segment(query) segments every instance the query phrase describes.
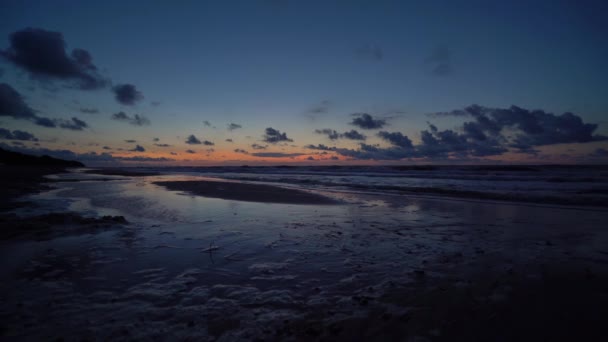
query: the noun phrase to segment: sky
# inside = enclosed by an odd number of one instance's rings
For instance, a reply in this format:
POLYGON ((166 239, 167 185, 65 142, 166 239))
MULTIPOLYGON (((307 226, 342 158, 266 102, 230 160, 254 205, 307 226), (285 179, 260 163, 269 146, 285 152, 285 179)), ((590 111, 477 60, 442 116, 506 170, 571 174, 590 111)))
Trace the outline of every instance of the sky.
POLYGON ((608 163, 608 3, 604 1, 300 1, 278 0, 225 1, 7 1, 0 2, 0 147, 18 151, 80 160, 89 165, 262 165, 285 164, 323 165, 336 164, 608 163))

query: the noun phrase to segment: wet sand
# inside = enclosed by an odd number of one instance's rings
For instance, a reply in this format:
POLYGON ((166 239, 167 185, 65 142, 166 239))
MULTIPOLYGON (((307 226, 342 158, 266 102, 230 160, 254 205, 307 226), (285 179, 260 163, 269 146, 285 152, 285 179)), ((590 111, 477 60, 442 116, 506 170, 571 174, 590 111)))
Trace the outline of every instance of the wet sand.
POLYGON ((339 205, 301 205, 234 201, 179 193, 154 184, 168 178, 161 176, 106 181, 56 182, 57 190, 26 198, 35 204, 30 219, 49 223, 47 230, 62 232, 40 240, 38 233, 0 241, 0 337, 7 340, 149 340, 386 341, 603 340, 606 336, 604 321, 608 313, 608 233, 602 228, 608 217, 605 211, 539 207, 508 203, 487 203, 355 194, 332 194, 339 205), (107 226, 93 219, 80 220, 94 212, 105 215, 124 215, 130 224, 106 219, 107 226), (45 208, 57 213, 56 204, 69 199, 65 206, 79 216, 45 216, 45 208))
POLYGON ((209 181, 159 181, 153 183, 165 187, 170 190, 177 191, 182 191, 201 196, 220 199, 267 203, 300 204, 313 204, 317 205, 330 204, 336 204, 336 201, 324 196, 300 190, 284 188, 276 186, 235 182, 209 181))

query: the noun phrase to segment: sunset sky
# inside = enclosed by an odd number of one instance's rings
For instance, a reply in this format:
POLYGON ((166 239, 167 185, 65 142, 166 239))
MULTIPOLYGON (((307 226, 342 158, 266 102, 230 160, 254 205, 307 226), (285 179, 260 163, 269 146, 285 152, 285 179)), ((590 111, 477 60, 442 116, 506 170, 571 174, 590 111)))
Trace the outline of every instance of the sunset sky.
POLYGON ((170 165, 274 164, 459 163, 504 162, 531 163, 608 163, 608 2, 602 1, 292 1, 9 1, 0 2, 0 148, 80 160, 89 165, 135 164, 170 165))

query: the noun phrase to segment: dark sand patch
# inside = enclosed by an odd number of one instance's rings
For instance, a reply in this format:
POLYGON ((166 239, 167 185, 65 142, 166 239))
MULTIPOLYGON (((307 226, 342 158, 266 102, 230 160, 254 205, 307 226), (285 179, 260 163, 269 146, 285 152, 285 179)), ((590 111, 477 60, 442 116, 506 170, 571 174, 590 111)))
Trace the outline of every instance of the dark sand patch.
POLYGON ((230 200, 271 203, 294 204, 336 204, 336 201, 327 197, 316 194, 294 189, 289 189, 275 186, 232 182, 210 181, 160 181, 153 183, 164 187, 174 191, 184 191, 200 196, 230 200))

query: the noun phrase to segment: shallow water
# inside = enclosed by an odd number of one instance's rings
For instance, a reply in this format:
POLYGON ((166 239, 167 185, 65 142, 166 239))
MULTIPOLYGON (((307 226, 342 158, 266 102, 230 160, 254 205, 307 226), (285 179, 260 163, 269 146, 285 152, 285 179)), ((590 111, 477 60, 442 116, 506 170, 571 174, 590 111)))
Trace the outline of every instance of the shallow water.
POLYGON ((244 202, 200 197, 167 190, 151 183, 160 180, 203 179, 199 176, 169 175, 142 177, 113 177, 82 174, 55 175, 59 179, 80 179, 84 181, 54 183, 57 189, 30 197, 38 207, 20 210, 20 215, 71 210, 87 215, 123 215, 131 223, 127 226, 95 233, 67 236, 40 241, 3 241, 0 250, 3 305, 0 314, 6 325, 7 336, 43 338, 55 337, 142 338, 180 337, 233 339, 265 336, 267 330, 277 331, 284 320, 295 322, 317 317, 328 326, 336 319, 334 313, 364 316, 374 311, 405 313, 409 308, 381 302, 378 298, 397 286, 414 286, 424 279, 441 278, 468 265, 478 269, 503 270, 521 265, 589 259, 589 267, 603 267, 608 261, 608 233, 601 228, 608 218, 605 211, 494 202, 449 200, 341 192, 321 192, 340 201, 338 205, 292 205, 244 202), (332 315, 320 315, 330 310, 332 315))

